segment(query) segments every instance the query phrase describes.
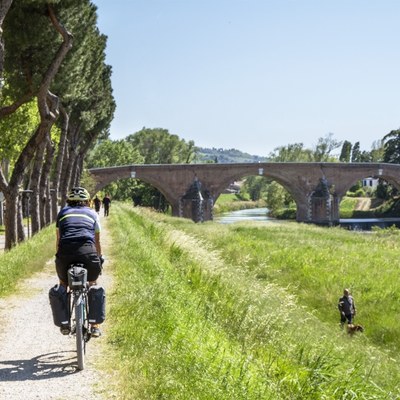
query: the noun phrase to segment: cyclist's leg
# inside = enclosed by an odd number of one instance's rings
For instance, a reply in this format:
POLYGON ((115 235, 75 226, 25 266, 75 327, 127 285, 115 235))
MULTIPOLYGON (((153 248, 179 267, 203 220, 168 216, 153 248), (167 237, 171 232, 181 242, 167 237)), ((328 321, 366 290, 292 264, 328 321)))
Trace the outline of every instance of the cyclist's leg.
POLYGON ((69 257, 57 254, 56 257, 55 262, 57 275, 61 284, 65 287, 67 287, 68 277, 67 273, 69 264, 69 260, 68 259, 69 257))

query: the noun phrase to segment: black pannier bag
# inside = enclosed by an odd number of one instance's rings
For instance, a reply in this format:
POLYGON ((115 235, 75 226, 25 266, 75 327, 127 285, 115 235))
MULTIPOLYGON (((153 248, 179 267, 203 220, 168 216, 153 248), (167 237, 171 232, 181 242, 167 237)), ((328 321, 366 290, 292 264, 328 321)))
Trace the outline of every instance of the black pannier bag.
POLYGON ((96 323, 103 323, 105 319, 105 305, 106 307, 105 291, 102 286, 95 285, 90 287, 88 293, 89 313, 88 317, 89 323, 95 324, 96 323))
POLYGON ((53 318, 54 324, 59 327, 65 324, 66 326, 69 322, 68 300, 66 288, 61 285, 57 284, 49 290, 49 297, 53 318))

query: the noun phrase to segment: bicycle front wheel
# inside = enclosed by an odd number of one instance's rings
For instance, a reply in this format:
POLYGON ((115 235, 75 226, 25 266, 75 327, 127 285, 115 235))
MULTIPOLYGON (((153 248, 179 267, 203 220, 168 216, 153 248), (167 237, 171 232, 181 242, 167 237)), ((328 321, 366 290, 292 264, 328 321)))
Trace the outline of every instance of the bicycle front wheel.
POLYGON ((83 325, 84 311, 84 303, 80 300, 75 306, 76 330, 76 336, 77 358, 78 366, 79 370, 83 370, 85 366, 85 350, 84 329, 83 325))

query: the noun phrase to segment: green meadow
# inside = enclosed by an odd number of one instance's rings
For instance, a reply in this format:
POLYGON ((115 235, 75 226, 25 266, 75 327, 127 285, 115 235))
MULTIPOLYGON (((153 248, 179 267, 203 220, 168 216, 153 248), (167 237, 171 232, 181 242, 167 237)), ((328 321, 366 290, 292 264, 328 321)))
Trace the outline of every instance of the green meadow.
POLYGON ((115 290, 109 297, 108 331, 106 349, 109 370, 116 379, 115 388, 120 399, 400 399, 399 334, 399 271, 397 263, 399 251, 399 234, 397 230, 384 230, 366 234, 294 223, 221 225, 211 222, 201 224, 123 205, 114 207, 109 221, 112 237, 112 253, 115 290), (365 332, 350 337, 340 329, 337 302, 344 288, 349 286, 355 298, 358 310, 356 322, 365 326, 365 332))
MULTIPOLYGON (((107 224, 111 247, 105 272, 113 275, 113 286, 107 292, 107 320, 102 340, 103 356, 97 366, 111 379, 104 379, 96 385, 106 398, 133 399, 276 400, 299 399, 400 399, 400 341, 399 302, 400 284, 398 262, 400 239, 398 230, 390 229, 364 233, 300 224, 294 222, 222 224, 210 222, 199 224, 115 202, 107 224), (354 295, 358 311, 356 322, 365 326, 365 332, 350 336, 340 329, 337 303, 344 287, 349 287, 354 295)), ((54 257, 54 225, 10 251, 0 255, 0 298, 17 290, 19 280, 43 269, 46 262, 54 257)))

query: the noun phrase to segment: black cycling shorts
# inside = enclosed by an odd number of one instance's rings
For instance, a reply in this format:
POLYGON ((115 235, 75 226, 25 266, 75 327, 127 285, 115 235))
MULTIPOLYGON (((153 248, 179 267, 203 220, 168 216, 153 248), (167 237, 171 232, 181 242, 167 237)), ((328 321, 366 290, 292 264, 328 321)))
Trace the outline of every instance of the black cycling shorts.
POLYGON ((75 263, 83 263, 88 272, 87 277, 88 281, 96 281, 101 272, 101 264, 95 245, 91 243, 87 243, 85 244, 65 244, 60 246, 55 259, 56 269, 59 279, 66 283, 68 282, 68 277, 67 272, 70 264, 75 263))

